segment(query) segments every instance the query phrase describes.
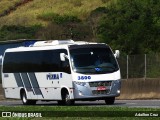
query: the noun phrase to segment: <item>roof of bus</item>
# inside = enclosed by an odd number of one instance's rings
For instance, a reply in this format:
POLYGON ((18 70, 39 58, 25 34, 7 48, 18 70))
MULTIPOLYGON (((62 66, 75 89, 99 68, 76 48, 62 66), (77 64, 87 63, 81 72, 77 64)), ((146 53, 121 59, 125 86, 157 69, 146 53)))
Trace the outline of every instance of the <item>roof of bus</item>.
POLYGON ((69 47, 67 46, 74 45, 82 45, 97 44, 103 44, 105 43, 101 43, 89 42, 81 41, 65 40, 51 40, 47 41, 40 41, 36 42, 32 45, 31 45, 28 47, 24 47, 10 48, 5 51, 6 52, 26 51, 36 50, 40 50, 55 49, 59 49, 63 48, 67 49, 69 47))

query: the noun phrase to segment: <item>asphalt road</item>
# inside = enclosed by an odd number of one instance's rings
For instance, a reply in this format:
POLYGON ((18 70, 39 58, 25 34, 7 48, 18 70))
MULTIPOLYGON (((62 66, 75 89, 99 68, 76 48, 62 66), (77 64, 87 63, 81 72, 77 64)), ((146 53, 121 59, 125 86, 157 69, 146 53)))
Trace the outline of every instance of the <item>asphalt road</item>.
MULTIPOLYGON (((113 106, 118 107, 116 106, 123 107, 134 107, 149 108, 160 108, 160 100, 116 100, 114 105, 106 105, 104 101, 100 100, 101 101, 76 101, 74 106, 113 106)), ((7 100, 3 101, 0 101, 0 106, 22 106, 22 102, 19 100, 7 100)), ((59 106, 56 104, 58 103, 54 101, 50 102, 46 102, 38 101, 36 105, 37 106, 59 106)))

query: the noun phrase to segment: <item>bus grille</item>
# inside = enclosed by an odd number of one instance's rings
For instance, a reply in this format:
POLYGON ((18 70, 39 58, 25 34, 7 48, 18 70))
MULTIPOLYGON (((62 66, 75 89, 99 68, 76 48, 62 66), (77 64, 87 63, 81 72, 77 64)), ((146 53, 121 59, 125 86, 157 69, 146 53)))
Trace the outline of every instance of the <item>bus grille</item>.
POLYGON ((89 82, 90 87, 94 87, 103 86, 111 86, 112 82, 113 81, 102 81, 98 82, 89 82))

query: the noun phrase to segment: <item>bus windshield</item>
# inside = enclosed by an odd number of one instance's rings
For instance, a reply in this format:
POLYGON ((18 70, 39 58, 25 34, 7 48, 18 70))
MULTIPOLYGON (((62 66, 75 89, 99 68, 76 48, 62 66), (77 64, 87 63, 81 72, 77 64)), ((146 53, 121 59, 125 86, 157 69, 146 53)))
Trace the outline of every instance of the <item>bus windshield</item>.
POLYGON ((89 74, 102 74, 111 73, 117 71, 119 68, 116 60, 113 54, 108 46, 104 46, 103 44, 103 47, 94 46, 90 47, 91 46, 85 47, 81 47, 75 48, 70 50, 72 66, 73 70, 78 73, 89 74))

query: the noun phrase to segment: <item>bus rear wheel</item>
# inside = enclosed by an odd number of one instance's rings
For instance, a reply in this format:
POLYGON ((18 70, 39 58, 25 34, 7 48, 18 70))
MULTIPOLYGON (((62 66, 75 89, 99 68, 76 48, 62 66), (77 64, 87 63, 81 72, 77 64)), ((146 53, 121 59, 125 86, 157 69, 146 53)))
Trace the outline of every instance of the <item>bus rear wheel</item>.
POLYGON ((23 90, 21 93, 21 98, 23 105, 35 105, 36 104, 36 100, 28 100, 27 97, 26 92, 23 90))
POLYGON ((105 99, 105 103, 108 105, 113 105, 115 101, 115 97, 110 97, 105 99))

